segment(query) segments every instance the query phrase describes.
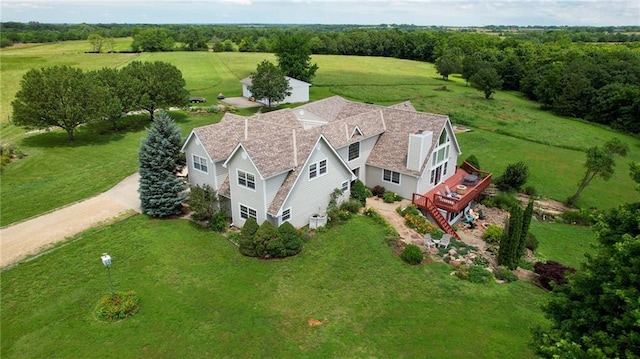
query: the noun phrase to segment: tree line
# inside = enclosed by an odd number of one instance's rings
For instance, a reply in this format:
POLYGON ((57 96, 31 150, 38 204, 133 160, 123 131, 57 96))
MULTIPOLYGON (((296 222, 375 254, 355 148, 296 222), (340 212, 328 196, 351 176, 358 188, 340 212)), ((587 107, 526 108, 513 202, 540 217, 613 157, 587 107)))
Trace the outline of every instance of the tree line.
POLYGON ((614 42, 619 43, 640 41, 640 26, 579 27, 549 26, 542 27, 494 26, 454 28, 438 26, 421 26, 405 24, 383 24, 370 26, 342 24, 338 25, 313 24, 309 25, 254 24, 236 25, 199 25, 177 24, 156 25, 152 24, 118 24, 114 23, 100 24, 49 24, 32 21, 27 23, 15 22, 0 22, 0 47, 10 46, 15 43, 41 43, 74 40, 85 40, 92 33, 108 38, 131 37, 146 29, 153 28, 161 28, 167 30, 170 37, 180 43, 196 30, 209 41, 215 39, 230 40, 239 46, 244 38, 246 44, 268 43, 274 33, 286 29, 300 29, 313 33, 333 33, 337 34, 353 30, 397 30, 403 32, 455 32, 472 33, 477 32, 488 33, 502 37, 512 37, 543 42, 555 42, 561 40, 567 40, 573 42, 614 42))
POLYGON ((69 140, 73 140, 76 128, 80 125, 104 121, 109 123, 114 130, 119 130, 119 121, 123 115, 131 111, 143 110, 148 112, 153 122, 155 109, 171 106, 185 106, 188 102, 188 93, 181 71, 172 64, 159 61, 153 62, 134 61, 121 69, 107 68, 86 72, 78 68, 66 65, 30 70, 22 77, 20 89, 12 102, 13 110, 12 122, 27 129, 47 129, 51 127, 58 127, 66 131, 69 140))

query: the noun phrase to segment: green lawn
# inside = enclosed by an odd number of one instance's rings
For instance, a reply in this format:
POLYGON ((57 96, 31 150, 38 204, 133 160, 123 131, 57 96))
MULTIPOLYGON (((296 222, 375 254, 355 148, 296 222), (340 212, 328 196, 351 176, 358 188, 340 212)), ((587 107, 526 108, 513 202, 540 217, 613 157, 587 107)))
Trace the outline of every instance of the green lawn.
POLYGON ((1 286, 2 358, 47 357, 73 358, 98 357, 208 358, 212 357, 319 358, 335 357, 452 358, 532 358, 529 327, 546 323, 538 306, 549 297, 546 292, 527 282, 507 284, 473 284, 449 275, 452 267, 442 264, 430 264, 413 267, 406 265, 384 243, 384 230, 367 217, 356 217, 342 226, 316 235, 297 257, 268 262, 244 257, 225 239, 183 220, 155 220, 139 215, 108 227, 92 230, 78 236, 71 243, 32 261, 3 272, 1 286), (115 261, 111 273, 117 290, 135 290, 141 298, 141 310, 135 317, 118 323, 104 323, 96 320, 91 313, 99 298, 109 292, 107 274, 98 257, 107 251, 115 261), (310 328, 306 322, 311 318, 322 320, 323 326, 310 328))
POLYGON ((592 228, 588 227, 565 224, 533 221, 531 225, 530 232, 534 234, 539 242, 539 247, 536 251, 535 255, 540 261, 553 260, 580 270, 582 264, 585 260, 584 253, 595 253, 592 246, 596 244, 596 235, 592 228))
MULTIPOLYGON (((640 141, 636 138, 572 119, 558 117, 539 109, 538 105, 510 92, 498 92, 493 100, 485 100, 482 95, 453 75, 450 81, 441 81, 432 64, 389 58, 317 55, 312 58, 320 66, 309 96, 314 100, 337 94, 358 101, 366 101, 386 105, 410 99, 419 110, 452 115, 453 119, 471 126, 475 131, 458 135, 464 158, 473 153, 479 158, 482 168, 500 175, 509 162, 525 161, 531 169, 530 183, 544 196, 563 201, 572 194, 582 173, 585 156, 583 149, 616 136, 629 144, 631 149, 628 158, 618 160, 618 171, 609 183, 597 179, 585 190, 579 204, 583 207, 612 208, 625 201, 638 200, 638 195, 627 173, 627 163, 632 160, 640 162, 640 141), (449 91, 438 91, 434 89, 446 85, 449 91)), ((263 58, 275 61, 273 54, 255 53, 227 53, 183 52, 128 54, 85 54, 91 47, 85 40, 51 44, 4 48, 0 50, 1 81, 0 102, 0 143, 16 145, 28 156, 2 170, 0 185, 2 200, 0 204, 0 225, 6 225, 102 192, 136 170, 139 141, 144 135, 144 121, 131 126, 129 131, 119 134, 103 133, 98 129, 79 129, 75 143, 69 143, 61 130, 45 133, 26 133, 8 121, 11 108, 10 103, 19 87, 22 75, 30 68, 60 64, 68 64, 87 69, 123 66, 134 60, 171 62, 182 71, 189 91, 195 96, 205 96, 208 100, 207 105, 217 103, 215 95, 238 96, 242 93, 239 80, 249 75, 263 58)), ((179 122, 185 135, 192 128, 217 121, 221 117, 180 114, 179 122)), ((119 39, 117 48, 126 49, 131 39, 119 39)))

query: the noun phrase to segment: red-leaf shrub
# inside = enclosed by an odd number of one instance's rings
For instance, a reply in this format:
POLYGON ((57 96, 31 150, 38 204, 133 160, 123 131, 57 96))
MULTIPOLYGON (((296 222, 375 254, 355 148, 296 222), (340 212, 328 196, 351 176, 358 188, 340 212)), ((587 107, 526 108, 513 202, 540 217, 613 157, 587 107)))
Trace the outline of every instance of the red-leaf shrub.
POLYGON ((571 273, 575 273, 576 269, 562 264, 558 262, 552 261, 547 261, 546 263, 540 262, 535 263, 534 268, 535 273, 539 274, 539 279, 542 286, 549 290, 553 290, 551 282, 555 282, 557 286, 558 285, 563 285, 567 283, 566 274, 567 272, 571 273))

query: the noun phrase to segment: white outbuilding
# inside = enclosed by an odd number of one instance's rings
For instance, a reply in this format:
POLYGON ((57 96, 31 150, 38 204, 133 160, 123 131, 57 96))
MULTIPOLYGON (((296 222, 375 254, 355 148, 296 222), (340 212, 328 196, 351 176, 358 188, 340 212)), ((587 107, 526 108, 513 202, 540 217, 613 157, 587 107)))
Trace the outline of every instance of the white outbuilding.
MULTIPOLYGON (((291 95, 287 96, 281 103, 294 103, 309 102, 309 88, 312 84, 286 76, 285 76, 291 88, 291 95)), ((252 77, 250 76, 241 80, 243 96, 248 99, 254 98, 249 88, 252 84, 252 77)), ((268 105, 268 101, 265 99, 254 99, 258 102, 268 105)))

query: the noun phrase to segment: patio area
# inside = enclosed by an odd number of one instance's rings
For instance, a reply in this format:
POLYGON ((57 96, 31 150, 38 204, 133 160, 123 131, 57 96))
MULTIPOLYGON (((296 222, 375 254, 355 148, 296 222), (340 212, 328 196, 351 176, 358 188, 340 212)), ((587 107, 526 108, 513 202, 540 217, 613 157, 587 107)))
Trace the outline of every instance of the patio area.
POLYGON ((479 170, 474 167, 465 161, 457 169, 455 173, 443 183, 436 186, 431 190, 424 194, 414 193, 412 202, 419 207, 427 208, 427 200, 431 201, 436 206, 449 212, 457 213, 464 209, 470 202, 478 196, 490 185, 492 177, 492 173, 479 170))

